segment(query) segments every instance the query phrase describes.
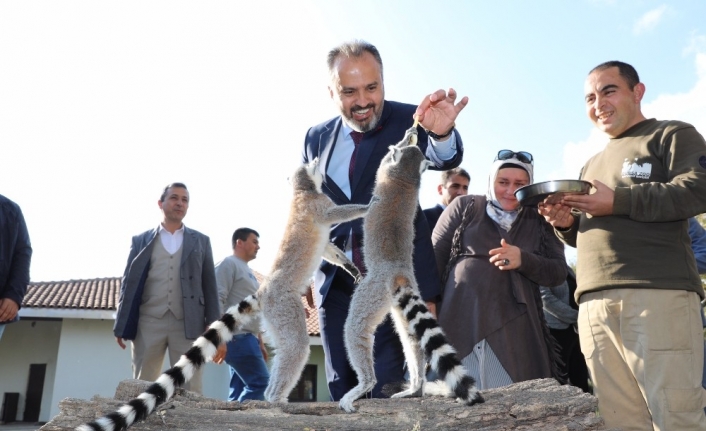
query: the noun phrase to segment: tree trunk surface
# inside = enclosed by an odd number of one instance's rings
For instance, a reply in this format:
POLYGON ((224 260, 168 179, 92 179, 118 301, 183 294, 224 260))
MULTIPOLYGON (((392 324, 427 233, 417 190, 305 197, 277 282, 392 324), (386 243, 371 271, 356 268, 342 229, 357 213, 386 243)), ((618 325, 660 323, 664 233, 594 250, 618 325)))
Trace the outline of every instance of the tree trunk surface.
MULTIPOLYGON (((298 430, 303 431, 344 430, 369 431, 374 430, 401 431, 444 430, 485 430, 489 431, 522 430, 565 431, 606 430, 600 417, 596 415, 597 399, 573 386, 562 386, 552 379, 541 379, 518 383, 502 388, 482 391, 486 403, 468 407, 451 399, 434 396, 398 399, 367 399, 356 401, 356 413, 344 413, 334 402, 271 404, 263 401, 231 402, 205 398, 195 393, 181 390, 144 421, 134 424, 129 430, 142 431, 173 430, 222 431, 298 430)), ((123 403, 135 397, 146 389, 150 383, 137 380, 124 380, 119 385, 114 399, 95 397, 89 401, 68 397, 60 402, 60 414, 42 427, 39 431, 67 431, 117 409, 123 403)))

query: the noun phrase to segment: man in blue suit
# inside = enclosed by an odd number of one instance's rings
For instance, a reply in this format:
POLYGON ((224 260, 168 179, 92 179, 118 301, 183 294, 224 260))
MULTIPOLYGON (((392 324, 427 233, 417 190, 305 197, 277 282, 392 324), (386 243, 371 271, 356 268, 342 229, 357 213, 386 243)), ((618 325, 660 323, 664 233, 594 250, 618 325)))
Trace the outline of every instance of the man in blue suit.
MULTIPOLYGON (((380 54, 374 46, 364 41, 352 41, 332 49, 328 56, 328 66, 331 78, 329 92, 341 115, 311 128, 306 135, 302 159, 305 163, 318 157, 324 178, 322 189, 336 204, 367 204, 371 198, 377 169, 389 146, 402 139, 406 130, 411 127, 416 115, 423 129, 419 131, 419 147, 434 164, 430 169, 445 170, 458 166, 462 160, 463 148, 460 136, 454 127, 455 120, 468 101, 466 96, 456 103, 456 92, 439 90, 425 97, 419 107, 384 100, 383 69, 380 54)), ((347 315, 351 296, 355 288, 353 280, 346 272, 323 261, 315 276, 315 285, 319 314, 322 342, 326 358, 326 374, 332 400, 337 401, 357 383, 356 375, 348 363, 343 338, 343 328, 347 315)), ((384 385, 404 381, 404 357, 399 340, 388 317, 378 328, 375 335, 375 369, 378 382, 372 392, 372 397, 386 397, 390 392, 382 390, 384 385)), ((440 279, 436 268, 429 227, 424 216, 418 206, 415 227, 416 234, 413 251, 415 272, 423 299, 435 313, 435 301, 440 291, 440 279)), ((362 219, 333 226, 330 233, 331 241, 346 252, 359 267, 363 236, 362 219)))
MULTIPOLYGON (((114 334, 119 346, 125 350, 125 340, 131 340, 133 378, 150 381, 156 380, 161 373, 165 352, 169 352, 170 367, 174 365, 211 323, 221 316, 211 245, 209 237, 184 225, 183 221, 189 206, 189 193, 184 183, 172 183, 166 187, 157 203, 163 214, 163 220, 158 226, 133 237, 127 264, 121 283, 121 288, 114 326, 114 334)), ((202 394, 202 368, 195 372, 192 378, 182 387, 202 394)))

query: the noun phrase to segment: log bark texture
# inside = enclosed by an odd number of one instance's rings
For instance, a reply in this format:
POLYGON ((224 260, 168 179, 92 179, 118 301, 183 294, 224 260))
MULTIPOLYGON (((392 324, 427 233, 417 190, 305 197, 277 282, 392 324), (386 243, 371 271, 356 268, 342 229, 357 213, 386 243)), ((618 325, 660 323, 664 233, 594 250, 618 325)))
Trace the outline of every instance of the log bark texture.
MULTIPOLYGON (((195 393, 179 390, 174 398, 161 406, 145 421, 134 424, 129 430, 137 431, 178 430, 214 431, 259 430, 293 430, 308 431, 339 430, 362 431, 381 430, 402 431, 443 430, 478 430, 495 431, 518 430, 571 431, 606 430, 601 419, 596 415, 597 399, 575 387, 559 385, 554 379, 542 379, 518 383, 507 387, 482 392, 486 403, 468 407, 448 398, 434 397, 359 400, 355 404, 359 411, 350 415, 340 410, 335 402, 295 403, 275 405, 263 401, 231 402, 205 398, 195 393)), ((67 431, 112 411, 145 390, 149 383, 137 380, 125 380, 119 384, 114 399, 95 397, 90 400, 67 398, 60 402, 60 414, 42 427, 40 431, 67 431)))

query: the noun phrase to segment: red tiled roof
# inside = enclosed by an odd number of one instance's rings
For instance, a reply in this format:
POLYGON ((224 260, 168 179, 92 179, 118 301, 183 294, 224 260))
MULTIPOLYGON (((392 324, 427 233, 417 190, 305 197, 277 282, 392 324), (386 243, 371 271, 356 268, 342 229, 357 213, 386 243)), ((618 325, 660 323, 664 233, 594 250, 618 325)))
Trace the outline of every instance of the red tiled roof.
POLYGON ((104 310, 115 310, 117 305, 121 279, 117 277, 49 282, 36 282, 30 283, 21 307, 34 308, 104 310))
MULTIPOLYGON (((93 310, 116 310, 120 291, 121 277, 116 277, 48 282, 34 282, 30 283, 22 304, 24 308, 72 309, 93 310)), ((318 313, 316 308, 309 308, 303 296, 302 301, 309 314, 307 321, 307 328, 309 335, 316 336, 320 335, 318 320, 318 313)), ((264 280, 264 276, 256 271, 253 271, 260 284, 264 280)))

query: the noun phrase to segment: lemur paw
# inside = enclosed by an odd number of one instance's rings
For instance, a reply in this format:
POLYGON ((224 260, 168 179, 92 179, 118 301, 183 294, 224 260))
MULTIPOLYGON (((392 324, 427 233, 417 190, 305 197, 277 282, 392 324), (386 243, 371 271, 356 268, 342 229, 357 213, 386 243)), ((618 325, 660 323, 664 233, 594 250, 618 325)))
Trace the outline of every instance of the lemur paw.
POLYGON ((353 406, 353 400, 348 398, 345 396, 340 400, 339 405, 340 408, 348 413, 352 413, 356 411, 356 410, 353 406))

